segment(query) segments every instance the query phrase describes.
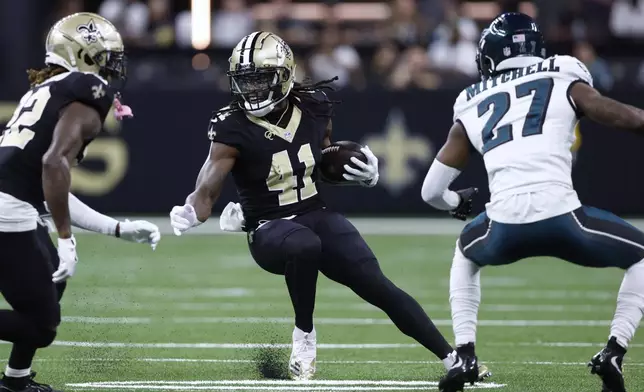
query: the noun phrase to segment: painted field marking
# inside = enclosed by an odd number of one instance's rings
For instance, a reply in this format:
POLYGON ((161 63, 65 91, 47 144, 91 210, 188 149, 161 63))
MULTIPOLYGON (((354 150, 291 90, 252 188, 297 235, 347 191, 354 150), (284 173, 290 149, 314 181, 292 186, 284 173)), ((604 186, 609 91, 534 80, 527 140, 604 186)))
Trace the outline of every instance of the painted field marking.
MULTIPOLYGON (((54 341, 52 345, 62 347, 101 348, 137 348, 180 349, 243 349, 276 348, 291 349, 291 343, 209 343, 205 342, 197 343, 178 343, 174 342, 162 343, 141 343, 119 342, 96 342, 74 341, 54 341)), ((540 342, 500 343, 491 342, 489 343, 481 343, 480 346, 507 347, 515 347, 519 346, 534 347, 541 347, 564 348, 574 347, 578 348, 595 347, 603 347, 604 343, 578 342, 540 342)), ((317 345, 317 349, 410 349, 422 347, 417 344, 388 344, 384 343, 370 344, 336 344, 322 343, 317 345)), ((644 344, 630 344, 629 348, 643 348, 644 344)), ((11 344, 8 342, 0 341, 0 344, 11 344)))
MULTIPOLYGON (((168 322, 182 324, 293 324, 293 317, 180 317, 168 318, 132 317, 98 317, 76 316, 64 316, 62 322, 88 324, 119 324, 128 325, 162 323, 168 322)), ((611 320, 479 320, 477 325, 485 327, 491 326, 498 327, 605 327, 611 324, 611 320)), ((316 318, 314 322, 318 325, 392 325, 391 320, 384 318, 316 318)), ((440 326, 452 326, 452 319, 434 319, 434 324, 440 326)))
MULTIPOLYGON (((193 311, 260 311, 282 309, 286 311, 292 311, 292 304, 285 302, 281 303, 271 302, 254 302, 250 303, 238 302, 187 302, 165 303, 131 302, 123 303, 111 301, 100 303, 100 309, 139 310, 164 310, 175 309, 188 312, 193 311)), ((566 313, 614 312, 615 305, 572 305, 534 304, 530 305, 512 304, 482 304, 480 308, 482 312, 514 313, 531 312, 566 313)), ((378 308, 367 303, 323 302, 315 302, 316 310, 329 311, 383 312, 378 308)), ((69 300, 68 305, 78 308, 97 308, 98 302, 89 302, 85 300, 76 302, 69 300)), ((450 312, 450 305, 424 305, 423 309, 429 312, 450 312)))
MULTIPOLYGON (((132 390, 263 390, 294 391, 368 391, 372 390, 389 391, 412 390, 425 390, 430 387, 435 388, 438 384, 437 382, 419 381, 360 380, 316 380, 302 381, 280 380, 215 380, 211 381, 110 381, 104 382, 70 383, 65 386, 79 390, 86 389, 103 390, 107 389, 132 390)), ((502 388, 506 384, 488 383, 480 383, 467 389, 493 389, 502 388)))
MULTIPOLYGON (((250 359, 219 359, 165 358, 83 358, 52 359, 45 358, 43 359, 35 359, 36 362, 63 362, 67 361, 84 362, 118 362, 131 361, 151 363, 203 363, 226 364, 251 364, 256 362, 250 359)), ((321 360, 316 362, 320 364, 343 365, 349 365, 353 364, 362 365, 427 365, 442 364, 442 361, 382 360, 321 360)), ((588 362, 568 362, 546 361, 482 361, 483 364, 490 365, 524 365, 547 366, 586 366, 588 362)), ((637 363, 626 362, 624 366, 644 367, 644 363, 639 362, 637 363)))

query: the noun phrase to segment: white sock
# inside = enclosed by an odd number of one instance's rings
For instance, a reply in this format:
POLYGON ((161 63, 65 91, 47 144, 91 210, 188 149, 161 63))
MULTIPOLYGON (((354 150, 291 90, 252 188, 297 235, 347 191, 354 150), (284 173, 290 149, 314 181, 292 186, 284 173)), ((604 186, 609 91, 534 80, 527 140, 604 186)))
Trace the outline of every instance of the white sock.
POLYGON ((18 369, 13 369, 7 365, 6 367, 5 374, 8 377, 18 378, 25 377, 29 376, 31 373, 31 368, 16 370, 18 369))
POLYGON ((644 280, 644 259, 629 268, 625 274, 618 295, 615 315, 611 324, 610 335, 617 338, 617 343, 622 347, 627 348, 630 341, 632 340, 644 313, 644 280))
POLYGON ((443 363, 446 369, 447 370, 451 369, 455 362, 458 354, 457 353, 455 349, 452 353, 448 354, 448 356, 442 360, 443 363))
POLYGON ((474 343, 476 339, 477 319, 477 315, 481 299, 480 278, 480 267, 465 257, 459 248, 457 243, 450 275, 450 301, 455 339, 456 346, 464 345, 470 342, 474 343))
POLYGON ((294 341, 297 340, 309 339, 310 340, 316 340, 316 332, 315 327, 313 328, 311 332, 305 332, 297 327, 295 327, 293 331, 292 337, 294 341))

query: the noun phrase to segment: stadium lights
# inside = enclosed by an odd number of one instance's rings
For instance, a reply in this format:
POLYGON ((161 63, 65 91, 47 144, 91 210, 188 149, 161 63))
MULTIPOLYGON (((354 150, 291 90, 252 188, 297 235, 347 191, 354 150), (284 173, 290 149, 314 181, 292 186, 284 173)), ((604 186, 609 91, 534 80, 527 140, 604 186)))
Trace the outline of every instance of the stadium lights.
POLYGON ((191 0, 191 40, 193 48, 200 50, 206 49, 209 46, 211 38, 211 15, 210 0, 191 0))

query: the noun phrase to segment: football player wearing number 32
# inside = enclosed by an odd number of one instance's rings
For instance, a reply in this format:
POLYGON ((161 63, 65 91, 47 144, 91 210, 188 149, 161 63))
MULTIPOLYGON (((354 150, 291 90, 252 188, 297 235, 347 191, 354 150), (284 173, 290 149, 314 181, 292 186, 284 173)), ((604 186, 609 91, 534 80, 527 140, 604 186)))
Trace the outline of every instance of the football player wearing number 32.
POLYGON ((30 88, 22 98, 0 139, 0 246, 2 253, 0 260, 0 291, 13 310, 0 310, 0 339, 14 344, 5 374, 0 383, 0 390, 19 392, 52 391, 51 387, 36 382, 30 368, 36 350, 50 345, 54 340, 60 320, 59 285, 73 275, 77 258, 70 214, 70 167, 83 159, 85 149, 99 133, 110 108, 115 105, 117 117, 131 115, 131 111, 115 97, 125 77, 124 45, 119 33, 110 22, 98 15, 89 13, 78 13, 63 18, 52 27, 46 39, 45 68, 28 71, 30 88), (52 216, 58 236, 57 256, 61 265, 54 271, 49 238, 38 231, 38 215, 45 212, 45 201, 52 216))
MULTIPOLYGON (((316 334, 313 318, 318 270, 332 280, 348 287, 365 300, 385 311, 399 329, 416 340, 442 360, 449 368, 457 359, 453 350, 416 301, 384 276, 375 256, 361 236, 344 216, 326 209, 317 189, 319 177, 316 165, 320 162, 321 150, 330 145, 333 103, 323 91, 329 81, 308 85, 294 82, 295 65, 291 49, 281 38, 269 32, 255 32, 243 38, 233 50, 228 74, 234 101, 213 115, 208 132, 211 143, 208 158, 199 172, 195 191, 188 196, 184 205, 174 207, 170 213, 172 225, 178 235, 208 219, 228 174, 232 172, 241 203, 241 210, 232 203, 225 213, 233 228, 246 230, 251 255, 260 267, 271 273, 284 276, 295 314, 295 325, 289 371, 293 378, 303 380, 312 378, 316 369, 316 334)), ((368 162, 346 171, 344 179, 371 188, 378 180, 378 159, 365 146, 363 150, 368 162)), ((462 373, 451 376, 457 385, 472 377, 471 369, 463 369, 462 373)))

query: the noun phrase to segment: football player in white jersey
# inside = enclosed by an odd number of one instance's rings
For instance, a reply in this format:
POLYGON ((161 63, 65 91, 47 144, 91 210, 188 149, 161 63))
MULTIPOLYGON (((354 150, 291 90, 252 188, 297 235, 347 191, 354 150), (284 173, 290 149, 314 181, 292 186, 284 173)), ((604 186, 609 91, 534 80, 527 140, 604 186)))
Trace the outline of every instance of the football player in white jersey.
POLYGON ((551 256, 585 267, 617 267, 626 271, 617 299, 617 308, 606 347, 590 360, 591 372, 602 377, 604 392, 625 392, 621 361, 642 317, 644 302, 644 233, 611 213, 582 205, 572 185, 571 172, 575 126, 582 115, 611 127, 644 132, 644 111, 603 96, 593 88, 593 80, 585 66, 575 58, 568 56, 546 57, 543 37, 536 23, 527 14, 507 13, 496 18, 481 35, 476 61, 483 80, 463 90, 454 104, 454 122, 447 139, 428 172, 422 188, 422 198, 435 208, 450 211, 455 218, 464 220, 471 210, 471 199, 477 190, 470 188, 455 192, 447 189, 465 166, 472 149, 482 154, 488 175, 491 198, 485 211, 466 226, 458 239, 451 271, 450 291, 453 325, 459 357, 467 357, 469 362, 476 364, 474 345, 476 337, 477 314, 480 302, 480 268, 490 265, 506 265, 528 257, 551 256))

